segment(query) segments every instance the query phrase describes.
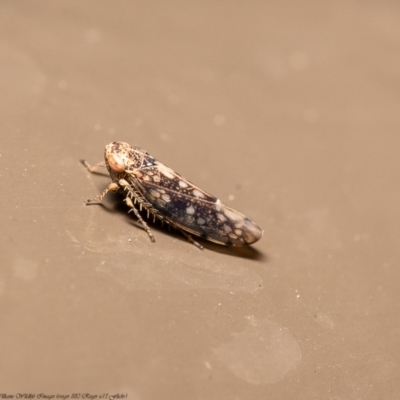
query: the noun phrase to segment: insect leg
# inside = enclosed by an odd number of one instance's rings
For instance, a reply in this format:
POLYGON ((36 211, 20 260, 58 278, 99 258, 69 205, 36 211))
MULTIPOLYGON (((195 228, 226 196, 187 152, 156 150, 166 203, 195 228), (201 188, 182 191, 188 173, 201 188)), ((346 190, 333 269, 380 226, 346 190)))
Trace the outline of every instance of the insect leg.
POLYGON ((101 194, 92 199, 87 199, 85 202, 86 205, 89 205, 101 203, 102 200, 106 194, 110 191, 118 191, 119 189, 119 185, 115 183, 111 183, 101 194))
POLYGON ((176 227, 175 227, 181 234, 187 238, 187 240, 201 250, 205 249, 204 248, 201 244, 194 240, 191 235, 190 235, 183 230, 176 227))
POLYGON ((149 237, 152 242, 155 242, 155 238, 147 224, 143 219, 140 214, 138 210, 135 208, 133 203, 129 195, 125 198, 125 201, 128 206, 134 213, 138 219, 138 220, 146 231, 149 237))
POLYGON ((170 226, 172 226, 180 232, 187 238, 187 240, 201 250, 205 248, 194 240, 191 235, 190 235, 167 220, 153 207, 138 193, 132 187, 124 178, 118 181, 121 188, 122 186, 128 193, 128 194, 125 200, 127 204, 135 214, 153 242, 156 241, 150 229, 140 215, 137 209, 135 208, 131 199, 134 199, 135 203, 138 202, 140 206, 140 210, 142 209, 142 205, 149 213, 149 211, 163 223, 165 220, 170 230, 170 226))
POLYGON ((164 220, 164 216, 157 211, 149 202, 147 202, 140 192, 139 192, 125 180, 120 178, 119 183, 120 187, 124 188, 128 193, 128 195, 133 201, 134 199, 134 204, 139 203, 139 208, 141 212, 143 207, 147 211, 147 215, 148 219, 149 217, 150 212, 152 214, 154 218, 158 218, 159 220, 163 222, 164 220))
POLYGON ((88 171, 92 173, 104 175, 109 175, 102 172, 99 172, 98 169, 100 167, 106 167, 106 166, 105 162, 101 162, 94 165, 93 166, 89 164, 86 160, 80 160, 82 164, 86 167, 88 171))

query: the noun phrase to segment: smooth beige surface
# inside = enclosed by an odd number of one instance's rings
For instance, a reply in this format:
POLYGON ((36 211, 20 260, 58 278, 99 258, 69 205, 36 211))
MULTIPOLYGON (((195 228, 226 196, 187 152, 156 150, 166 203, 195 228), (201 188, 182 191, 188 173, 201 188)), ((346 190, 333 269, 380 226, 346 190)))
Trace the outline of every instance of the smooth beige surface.
POLYGON ((127 394, 129 400, 400 399, 400 190, 399 183, 400 111, 400 10, 398 2, 136 1, 2 1, 0 5, 0 247, 0 394, 82 395, 127 394), (147 149, 152 155, 260 224, 265 231, 263 239, 252 247, 236 251, 205 243, 203 253, 178 235, 153 224, 156 243, 152 244, 116 195, 105 198, 104 206, 85 207, 82 201, 101 192, 111 179, 89 174, 78 161, 101 162, 105 143, 120 139, 147 149))

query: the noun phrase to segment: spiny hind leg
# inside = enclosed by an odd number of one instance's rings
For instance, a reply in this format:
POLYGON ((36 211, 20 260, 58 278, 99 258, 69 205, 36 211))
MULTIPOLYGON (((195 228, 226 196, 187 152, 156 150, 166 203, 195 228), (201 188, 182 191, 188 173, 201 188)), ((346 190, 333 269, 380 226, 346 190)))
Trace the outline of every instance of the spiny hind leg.
POLYGON ((153 222, 155 222, 155 219, 158 218, 163 221, 163 217, 140 193, 136 191, 132 187, 125 179, 120 179, 119 182, 120 187, 122 187, 127 193, 127 197, 128 197, 132 200, 134 205, 135 205, 137 201, 139 204, 139 210, 142 211, 143 206, 147 211, 147 218, 151 217, 150 216, 151 212, 153 216, 153 222))
POLYGON ((126 204, 130 207, 130 211, 133 211, 138 220, 143 227, 147 233, 149 237, 152 242, 155 242, 155 238, 146 222, 143 219, 139 212, 135 207, 130 197, 128 195, 125 199, 126 204))
POLYGON ((201 250, 205 249, 204 248, 203 246, 192 238, 192 236, 183 230, 178 228, 175 228, 184 236, 185 236, 188 241, 201 250))
POLYGON ((85 202, 86 205, 98 204, 101 203, 105 195, 110 191, 116 192, 117 191, 120 189, 119 185, 115 183, 112 183, 108 185, 108 186, 101 194, 92 199, 87 199, 85 202))

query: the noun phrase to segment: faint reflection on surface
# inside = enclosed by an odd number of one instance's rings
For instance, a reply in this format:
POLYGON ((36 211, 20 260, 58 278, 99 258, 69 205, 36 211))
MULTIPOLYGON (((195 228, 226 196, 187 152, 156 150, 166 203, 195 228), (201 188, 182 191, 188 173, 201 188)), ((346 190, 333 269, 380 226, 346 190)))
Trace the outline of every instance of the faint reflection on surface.
MULTIPOLYGON (((194 238, 201 243, 206 251, 211 251, 229 256, 230 256, 263 262, 268 262, 268 257, 251 245, 247 246, 226 246, 217 244, 198 237, 194 238)), ((127 217, 129 209, 123 201, 123 196, 117 193, 109 193, 107 196, 111 203, 111 207, 102 203, 89 206, 92 207, 99 207, 103 211, 116 214, 122 214, 126 220, 128 217, 129 222, 136 227, 139 231, 143 231, 141 225, 137 223, 135 218, 130 215, 127 217)), ((157 231, 162 232, 167 232, 171 237, 182 241, 188 243, 187 239, 183 235, 167 225, 162 226, 159 221, 153 222, 152 217, 147 218, 147 212, 143 211, 141 214, 154 232, 156 234, 157 231)), ((101 171, 96 174, 105 175, 101 171)))
MULTIPOLYGON (((195 259, 193 256, 191 261, 187 259, 187 253, 183 260, 171 251, 159 253, 157 259, 153 259, 147 263, 139 263, 126 256, 126 240, 123 246, 124 250, 116 248, 112 263, 105 261, 98 266, 98 270, 109 275, 128 290, 141 289, 162 289, 166 290, 177 289, 201 289, 210 288, 229 291, 256 292, 262 285, 262 280, 256 273, 247 268, 237 265, 233 267, 227 263, 218 263, 212 259, 203 257, 195 259), (125 251, 125 256, 120 256, 119 251, 125 251)), ((132 247, 136 249, 129 253, 135 253, 140 246, 136 246, 132 243, 132 247)), ((103 247, 94 246, 93 249, 102 252, 103 247)), ((151 253, 147 257, 154 257, 157 252, 151 253)))
POLYGON ((224 364, 235 376, 251 384, 271 384, 281 381, 288 372, 297 368, 301 360, 301 351, 296 341, 288 329, 268 320, 257 321, 253 315, 246 317, 249 321, 249 326, 242 332, 234 334, 233 340, 228 343, 223 344, 213 350, 214 353, 220 362, 224 364))
POLYGON ((146 235, 132 240, 130 234, 115 234, 100 232, 87 233, 84 239, 78 239, 67 231, 70 240, 90 252, 98 255, 99 259, 97 270, 110 276, 115 281, 128 290, 173 290, 198 289, 215 289, 233 292, 245 292, 252 293, 262 289, 262 278, 251 269, 250 265, 259 265, 253 263, 242 267, 240 259, 235 259, 235 265, 231 265, 233 260, 206 250, 201 251, 189 244, 187 249, 181 253, 152 244, 148 244, 146 235))
MULTIPOLYGON (((89 220, 85 232, 76 237, 67 230, 70 240, 90 252, 98 255, 99 259, 97 270, 110 276, 119 284, 129 290, 154 290, 215 289, 233 292, 237 291, 251 293, 258 291, 262 288, 262 278, 255 272, 263 264, 251 260, 260 261, 264 256, 252 247, 234 249, 245 254, 238 257, 227 257, 219 252, 211 251, 206 248, 202 251, 197 249, 177 233, 171 232, 170 238, 172 247, 166 248, 160 245, 149 243, 146 233, 137 226, 131 228, 137 230, 137 234, 126 233, 126 223, 135 224, 134 219, 127 215, 127 209, 120 196, 111 194, 112 209, 107 203, 101 207, 92 206, 88 207, 89 220), (110 230, 100 229, 96 217, 96 213, 104 213, 104 210, 112 214, 116 224, 120 224, 124 227, 123 231, 114 229, 110 230), (182 251, 177 251, 175 244, 177 240, 182 241, 182 251), (122 213, 126 219, 121 220, 122 213)), ((224 246, 218 246, 211 243, 211 247, 220 247, 229 251, 233 249, 224 246)), ((163 228, 155 226, 155 230, 160 230, 163 228)))

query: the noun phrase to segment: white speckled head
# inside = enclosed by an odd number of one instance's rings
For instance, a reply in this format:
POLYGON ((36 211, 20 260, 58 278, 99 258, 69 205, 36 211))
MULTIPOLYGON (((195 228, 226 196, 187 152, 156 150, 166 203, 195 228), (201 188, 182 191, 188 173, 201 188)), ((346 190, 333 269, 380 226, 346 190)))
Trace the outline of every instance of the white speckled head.
POLYGON ((124 172, 129 163, 129 151, 131 147, 129 144, 122 142, 112 142, 106 146, 104 155, 106 164, 110 172, 113 171, 119 173, 124 172))

